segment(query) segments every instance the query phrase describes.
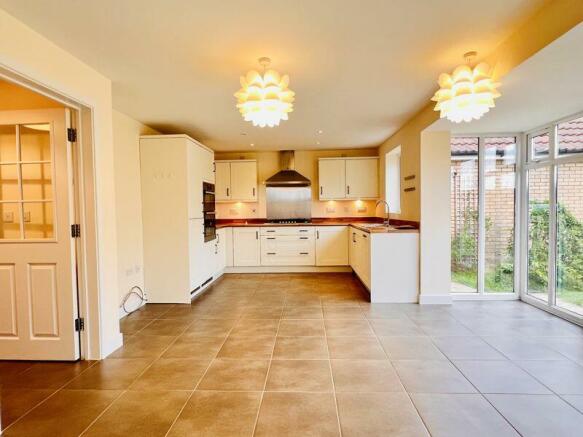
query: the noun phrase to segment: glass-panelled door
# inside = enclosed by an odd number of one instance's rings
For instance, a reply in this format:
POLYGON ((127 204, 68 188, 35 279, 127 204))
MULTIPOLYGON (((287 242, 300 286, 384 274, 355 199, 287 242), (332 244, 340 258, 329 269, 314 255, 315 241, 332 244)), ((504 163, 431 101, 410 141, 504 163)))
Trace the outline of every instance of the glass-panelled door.
POLYGON ((451 292, 457 295, 477 296, 504 295, 515 296, 515 230, 517 170, 517 135, 497 135, 495 136, 477 136, 451 137, 451 195, 450 199, 451 217, 451 269, 452 283, 451 292))
POLYGON ((583 116, 579 115, 551 124, 540 130, 531 132, 526 136, 525 185, 527 191, 526 200, 526 242, 523 257, 526 266, 525 283, 522 289, 523 298, 527 301, 563 314, 574 320, 583 321, 583 116))

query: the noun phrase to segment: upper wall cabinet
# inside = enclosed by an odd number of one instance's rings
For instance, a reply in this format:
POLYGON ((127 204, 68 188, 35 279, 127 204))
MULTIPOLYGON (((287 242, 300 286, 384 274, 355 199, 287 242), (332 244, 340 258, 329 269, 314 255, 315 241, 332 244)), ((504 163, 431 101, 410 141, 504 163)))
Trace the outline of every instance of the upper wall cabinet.
POLYGON ((378 198, 378 168, 379 162, 378 157, 358 157, 354 158, 320 158, 318 163, 319 165, 319 200, 325 200, 352 199, 374 199, 378 198))
POLYGON ((216 195, 215 197, 216 201, 240 201, 257 202, 257 164, 256 160, 233 160, 231 161, 215 161, 215 168, 216 172, 215 177, 216 185, 215 189, 216 195))

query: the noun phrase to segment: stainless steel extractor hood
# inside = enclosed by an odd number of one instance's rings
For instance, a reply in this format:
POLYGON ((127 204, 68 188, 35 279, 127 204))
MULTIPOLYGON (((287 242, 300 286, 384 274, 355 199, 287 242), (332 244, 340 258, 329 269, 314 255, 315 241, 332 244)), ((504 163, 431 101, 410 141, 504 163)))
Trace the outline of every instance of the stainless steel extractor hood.
POLYGON ((299 173, 294 169, 295 163, 293 151, 282 151, 280 157, 281 170, 266 180, 266 211, 268 220, 311 220, 311 184, 310 180, 299 173))
POLYGON ((280 164, 281 170, 266 180, 266 187, 281 186, 311 186, 310 180, 299 173, 295 169, 295 160, 294 151, 282 151, 280 154, 280 164))

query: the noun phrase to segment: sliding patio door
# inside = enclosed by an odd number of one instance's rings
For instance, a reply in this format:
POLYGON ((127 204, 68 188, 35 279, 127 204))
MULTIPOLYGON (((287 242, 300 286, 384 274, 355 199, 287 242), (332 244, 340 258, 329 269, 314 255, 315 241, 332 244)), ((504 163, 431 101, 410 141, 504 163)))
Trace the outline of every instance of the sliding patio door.
POLYGON ((517 174, 516 170, 517 144, 518 135, 482 136, 451 137, 451 265, 452 283, 451 292, 459 296, 482 296, 501 295, 515 296, 515 231, 517 174))
POLYGON ((579 322, 583 321, 583 117, 579 115, 555 123, 527 134, 526 139, 525 185, 526 191, 526 228, 524 258, 526 266, 525 285, 522 293, 524 300, 579 322))

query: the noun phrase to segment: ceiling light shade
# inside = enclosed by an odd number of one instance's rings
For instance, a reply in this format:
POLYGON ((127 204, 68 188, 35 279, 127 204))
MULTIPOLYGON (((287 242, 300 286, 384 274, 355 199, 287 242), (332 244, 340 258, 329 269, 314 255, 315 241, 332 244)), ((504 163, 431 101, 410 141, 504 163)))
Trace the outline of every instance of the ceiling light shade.
POLYGON ((245 76, 240 78, 241 89, 234 94, 237 99, 237 107, 245 121, 251 121, 254 126, 264 127, 267 126, 271 127, 278 126, 281 120, 288 120, 288 113, 293 112, 293 104, 295 93, 288 88, 289 82, 289 76, 285 75, 281 76, 277 71, 271 69, 267 70, 266 69, 270 62, 269 58, 260 58, 259 62, 264 68, 263 75, 254 70, 249 71, 245 76))
POLYGON ((476 56, 476 52, 469 52, 464 55, 469 64, 457 66, 452 75, 444 73, 439 76, 438 82, 440 87, 431 100, 436 101, 435 110, 440 112, 440 118, 446 118, 455 123, 477 120, 495 106, 494 100, 501 95, 497 89, 501 85, 493 81, 490 72, 490 67, 485 63, 481 63, 471 69, 469 63, 472 57, 476 56))

